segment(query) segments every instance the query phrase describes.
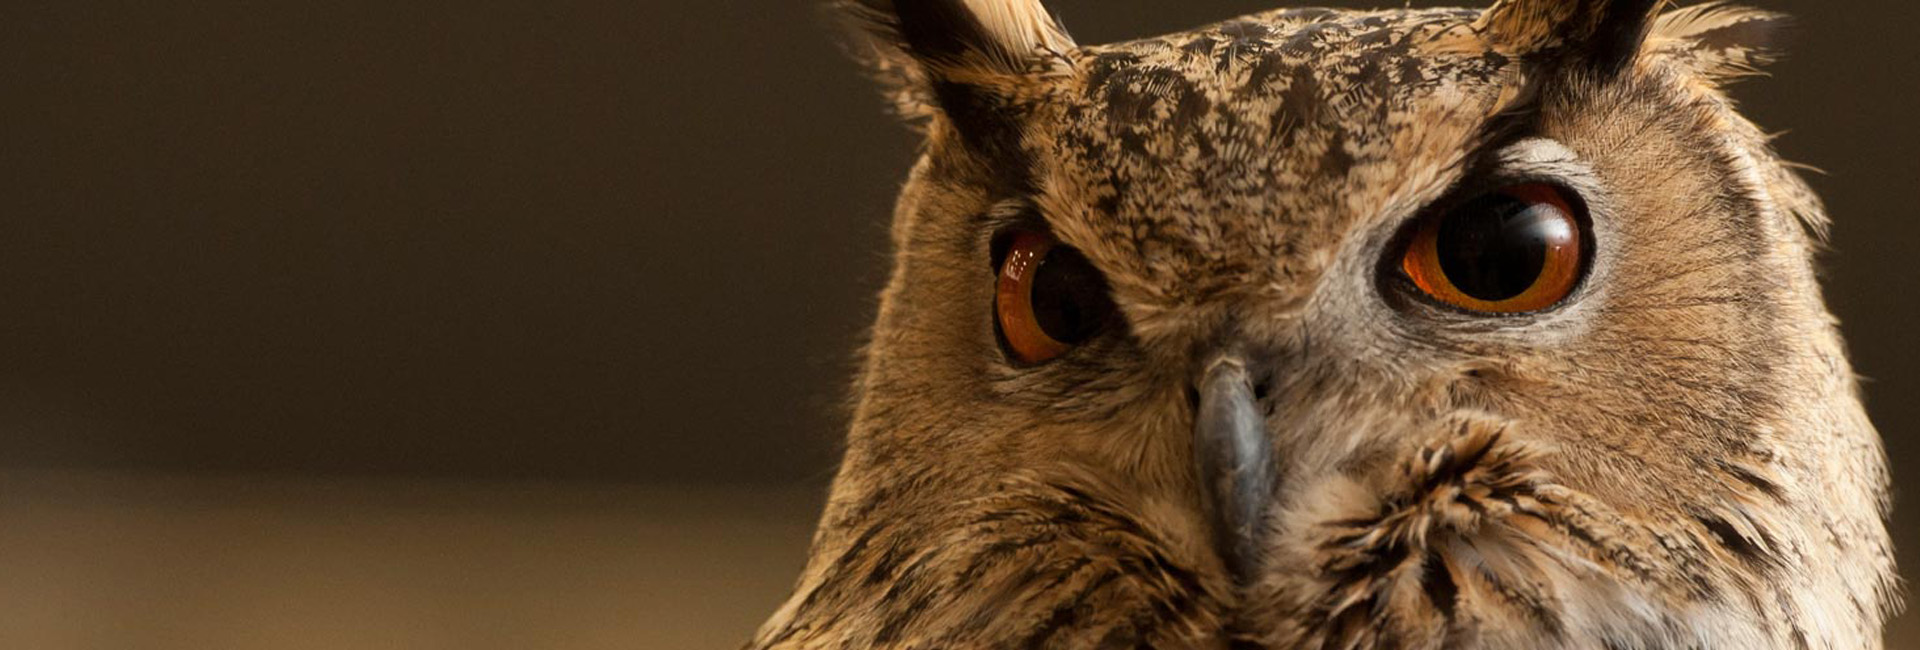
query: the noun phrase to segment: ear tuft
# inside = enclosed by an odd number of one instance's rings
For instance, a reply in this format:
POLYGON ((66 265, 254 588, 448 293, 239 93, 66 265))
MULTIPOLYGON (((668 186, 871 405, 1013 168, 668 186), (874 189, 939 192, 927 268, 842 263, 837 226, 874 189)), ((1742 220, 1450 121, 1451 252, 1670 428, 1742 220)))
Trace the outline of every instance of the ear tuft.
POLYGON ((1780 58, 1779 43, 1793 21, 1784 14, 1714 2, 1689 7, 1661 15, 1655 24, 1648 49, 1666 56, 1715 81, 1724 81, 1760 74, 1761 68, 1780 58))
POLYGON ((910 117, 924 117, 948 107, 938 106, 942 86, 960 85, 983 86, 1011 83, 1061 64, 1061 55, 1077 46, 1039 0, 833 0, 832 6, 851 19, 859 34, 859 54, 890 87, 902 112, 910 117))
POLYGON ((885 91, 887 98, 901 116, 910 120, 928 119, 937 111, 924 67, 909 53, 897 19, 889 3, 855 0, 837 0, 826 5, 846 27, 848 48, 853 57, 866 66, 885 91))
POLYGON ((898 110, 909 119, 925 120, 937 142, 950 132, 973 154, 997 161, 996 170, 1016 170, 1024 127, 1020 117, 1035 98, 1053 89, 1058 76, 1071 72, 1067 56, 1074 43, 1038 0, 833 0, 834 5, 851 16, 867 37, 861 40, 873 70, 888 84, 898 110))
POLYGON ((1005 72, 1018 73, 1027 71, 1036 60, 1045 60, 1075 47, 1073 40, 1038 0, 964 0, 964 4, 978 23, 985 38, 987 56, 1005 72))
POLYGON ((1581 62, 1602 70, 1615 71, 1630 63, 1646 39, 1654 13, 1663 0, 1500 0, 1481 16, 1474 27, 1499 50, 1512 55, 1526 57, 1557 57, 1581 62))

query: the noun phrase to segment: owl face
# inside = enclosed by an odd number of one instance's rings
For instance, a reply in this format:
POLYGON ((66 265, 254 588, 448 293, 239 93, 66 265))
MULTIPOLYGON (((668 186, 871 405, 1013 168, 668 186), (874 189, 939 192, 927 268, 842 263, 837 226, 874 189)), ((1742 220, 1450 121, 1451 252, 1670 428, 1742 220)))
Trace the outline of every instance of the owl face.
POLYGON ((895 216, 896 266, 866 358, 849 450, 800 592, 763 632, 762 644, 1004 641, 1038 617, 1070 648, 1111 636, 1178 648, 1240 640, 1269 647, 1590 647, 1592 643, 1769 646, 1795 638, 1847 646, 1875 644, 1888 597, 1883 462, 1811 272, 1812 239, 1825 225, 1817 203, 1719 89, 1766 58, 1755 37, 1779 17, 1714 6, 1654 17, 1651 2, 1505 2, 1490 10, 1278 11, 1137 43, 1079 48, 1031 2, 894 2, 855 6, 882 34, 880 62, 909 113, 928 117, 929 144, 895 216))

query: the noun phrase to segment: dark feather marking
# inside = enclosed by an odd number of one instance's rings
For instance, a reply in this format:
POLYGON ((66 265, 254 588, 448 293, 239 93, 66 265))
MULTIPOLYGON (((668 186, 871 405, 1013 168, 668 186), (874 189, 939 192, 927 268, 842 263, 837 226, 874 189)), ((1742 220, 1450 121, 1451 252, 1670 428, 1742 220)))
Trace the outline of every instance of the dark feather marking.
POLYGON ((1002 539, 981 548, 969 561, 966 567, 959 574, 963 579, 972 580, 980 578, 988 567, 995 563, 1003 560, 1013 553, 1022 549, 1034 548, 1058 540, 1060 536, 1058 532, 1051 530, 1043 530, 1032 535, 1017 539, 1002 539))
POLYGON ((1770 479, 1760 475, 1748 468, 1734 464, 1722 462, 1720 467, 1731 476, 1744 483, 1753 487, 1777 502, 1786 504, 1786 496, 1781 486, 1770 479))
POLYGON ((986 52, 994 47, 992 36, 961 0, 859 0, 859 4, 866 8, 868 15, 878 17, 882 27, 893 29, 915 55, 934 61, 953 61, 972 51, 986 52))
POLYGON ((1063 629, 1075 623, 1091 612, 1086 606, 1086 600, 1092 595, 1122 576, 1120 571, 1108 571, 1095 578, 1055 607, 1046 619, 1026 636, 1018 646, 1028 648, 1044 648, 1046 642, 1063 629))
POLYGON ((1458 587, 1453 578, 1450 569, 1437 551, 1430 551, 1426 558, 1423 568, 1423 591, 1445 619, 1450 621, 1455 617, 1458 595, 1458 587))
POLYGON ((1083 569, 1092 564, 1093 560, 1089 557, 1081 556, 1070 561, 1064 566, 1053 571, 1053 578, 1040 585, 1037 591, 1044 592, 1050 591, 1064 584, 1075 576, 1083 569))
POLYGON ((1509 603, 1516 606, 1553 639, 1562 639, 1565 634, 1564 624, 1556 613, 1535 595, 1528 594, 1504 582, 1498 575, 1483 566, 1475 573, 1509 603))
POLYGON ((1190 41, 1181 47, 1182 51, 1194 56, 1203 58, 1213 56, 1214 51, 1220 42, 1215 39, 1207 36, 1200 36, 1190 41))
POLYGON ((920 555, 908 566, 882 596, 879 602, 886 606, 887 610, 882 626, 876 634, 875 645, 896 641, 899 635, 911 623, 927 610, 929 605, 937 594, 937 590, 924 588, 919 584, 932 553, 920 555))
POLYGON ((889 544, 878 560, 873 563, 866 576, 865 583, 870 586, 884 582, 892 578, 894 571, 905 556, 911 553, 910 549, 896 540, 895 543, 889 544))
POLYGON ((1143 628, 1140 617, 1136 616, 1127 623, 1113 627, 1098 641, 1095 647, 1101 650, 1119 650, 1144 645, 1148 637, 1147 628, 1143 628))
POLYGON ((1173 562, 1163 554, 1157 546, 1150 546, 1144 560, 1147 566, 1152 571, 1152 575, 1156 575, 1170 579, 1180 588, 1180 593, 1187 594, 1197 594, 1203 592, 1203 588, 1197 575, 1188 569, 1173 562))
POLYGON ((1260 41, 1272 37, 1274 30, 1270 27, 1260 23, 1243 20, 1236 20, 1221 25, 1218 29, 1218 33, 1237 40, 1260 41))
POLYGON ((1091 99, 1107 89, 1111 78, 1117 73, 1140 63, 1140 55, 1127 52, 1106 52, 1098 55, 1094 60, 1087 75, 1086 88, 1087 97, 1091 99))
POLYGON ((1600 4, 1602 8, 1583 7, 1584 12, 1602 12, 1593 38, 1585 47, 1589 61, 1599 69, 1609 73, 1617 72, 1625 68, 1639 52, 1650 28, 1654 8, 1663 0, 1584 0, 1587 5, 1600 4))
POLYGON ((1757 522, 1753 524, 1760 539, 1751 539, 1744 535, 1722 516, 1715 514, 1695 514, 1694 519, 1703 526, 1719 544, 1748 564, 1764 572, 1770 572, 1780 567, 1780 559, 1771 552, 1772 541, 1770 534, 1759 528, 1757 522))
MULTIPOLYGON (((1030 582, 1022 586, 1031 587, 1031 593, 1049 593, 1079 576, 1084 570, 1093 565, 1093 558, 1081 556, 1048 571, 1053 576, 1044 583, 1036 585, 1030 582)), ((963 632, 978 632, 991 626, 1005 611, 1002 602, 992 602, 980 607, 976 607, 957 629, 963 632)), ((963 578, 963 583, 971 583, 974 581, 963 578)))
POLYGON ((796 611, 795 621, 804 618, 803 614, 810 612, 818 605, 823 596, 838 595, 842 583, 858 572, 853 568, 856 561, 866 550, 876 536, 890 525, 890 520, 882 519, 862 532, 835 561, 831 569, 827 572, 828 578, 820 585, 808 594, 796 611))
POLYGON ((1780 608, 1780 616, 1790 628, 1790 635, 1796 649, 1801 650, 1810 650, 1810 642, 1806 632, 1801 626, 1797 616, 1792 615, 1798 611, 1785 591, 1775 590, 1775 596, 1780 608))

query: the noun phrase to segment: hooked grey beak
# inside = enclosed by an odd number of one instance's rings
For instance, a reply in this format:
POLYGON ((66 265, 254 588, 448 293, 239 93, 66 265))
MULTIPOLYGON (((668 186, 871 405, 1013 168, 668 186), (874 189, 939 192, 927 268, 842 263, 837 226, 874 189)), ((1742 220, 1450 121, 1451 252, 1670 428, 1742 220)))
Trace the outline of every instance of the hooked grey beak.
POLYGON ((1197 388, 1198 401, 1194 435, 1195 465, 1209 505, 1215 545, 1239 585, 1250 585, 1261 569, 1261 533, 1263 520, 1277 480, 1271 445, 1244 361, 1228 355, 1209 364, 1197 388))

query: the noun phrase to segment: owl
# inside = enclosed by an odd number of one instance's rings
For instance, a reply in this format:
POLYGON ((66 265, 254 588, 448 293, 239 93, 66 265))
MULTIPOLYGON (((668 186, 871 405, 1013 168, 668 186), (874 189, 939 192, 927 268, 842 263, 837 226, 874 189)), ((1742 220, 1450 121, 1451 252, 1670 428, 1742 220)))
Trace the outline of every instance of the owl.
POLYGON ((1501 0, 1488 9, 1277 10, 1169 36, 1103 46, 1079 46, 1036 0, 842 0, 889 95, 926 137, 892 219, 893 265, 862 360, 845 454, 797 588, 748 648, 1682 649, 1875 648, 1895 601, 1884 454, 1816 281, 1813 259, 1828 226, 1821 204, 1723 90, 1769 61, 1778 14, 1717 4, 1672 9, 1655 0, 1501 0))

